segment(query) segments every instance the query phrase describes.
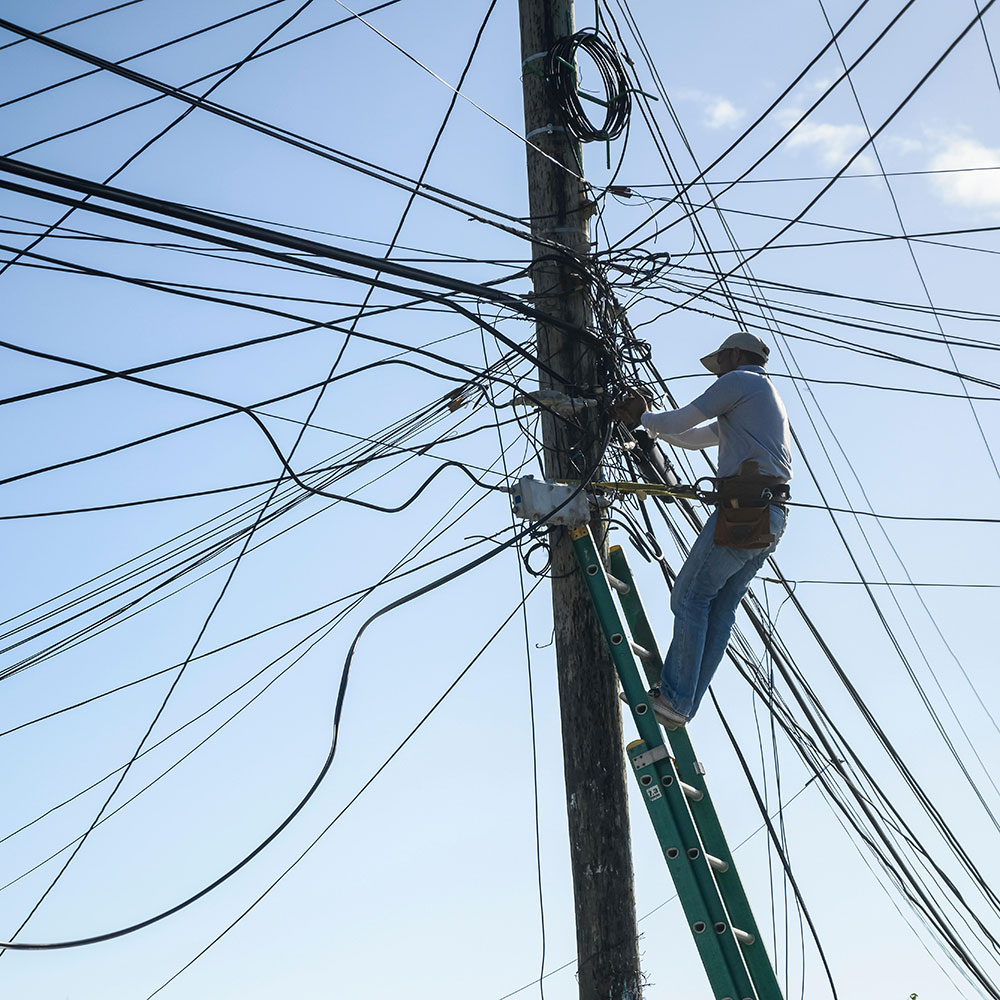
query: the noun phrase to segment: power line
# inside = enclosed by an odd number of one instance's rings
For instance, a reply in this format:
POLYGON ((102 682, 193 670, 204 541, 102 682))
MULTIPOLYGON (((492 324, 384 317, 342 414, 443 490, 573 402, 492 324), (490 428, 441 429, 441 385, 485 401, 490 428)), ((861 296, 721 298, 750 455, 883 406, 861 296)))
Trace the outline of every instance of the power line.
MULTIPOLYGON (((87 21, 145 1, 146 0, 125 0, 112 6, 66 21, 44 30, 39 34, 47 35, 67 27, 87 21)), ((27 39, 20 38, 0 45, 0 51, 14 47, 23 43, 27 39)))
MULTIPOLYGON (((268 0, 268 2, 206 26, 189 32, 126 57, 117 61, 116 65, 122 65, 207 33, 274 6, 287 2, 287 0, 268 0)), ((29 99, 33 98, 94 75, 103 70, 99 67, 44 86, 10 99, 0 102, 0 110, 29 99)), ((38 40, 25 33, 14 44, 38 40)), ((39 35, 49 34, 40 31, 39 35)))
MULTIPOLYGON (((280 875, 270 883, 264 891, 201 950, 181 968, 149 995, 145 1000, 150 1000, 189 968, 226 935, 266 897, 293 868, 297 866, 370 786, 401 751, 454 689, 502 631, 521 611, 523 600, 515 608, 496 631, 401 742, 329 823, 280 875)), ((543 581, 539 579, 528 592, 528 598, 543 581)))
MULTIPOLYGON (((459 578, 510 548, 537 528, 542 521, 532 523, 512 538, 488 552, 387 604, 366 619, 350 645, 342 671, 332 722, 332 732, 328 754, 317 774, 301 799, 271 833, 248 854, 212 882, 180 902, 151 916, 115 930, 79 938, 54 942, 0 942, 0 948, 29 951, 54 950, 91 945, 128 935, 169 917, 209 894, 246 866, 272 843, 293 821, 313 796, 330 771, 336 754, 340 722, 345 701, 351 666, 360 641, 369 628, 383 616, 459 578)), ((596 472, 610 439, 610 427, 596 461, 587 472, 588 479, 596 472)), ((580 486, 548 516, 553 516, 580 492, 580 486)))
MULTIPOLYGON (((0 170, 118 203, 132 205, 167 216, 214 228, 222 232, 204 233, 157 218, 149 218, 1 180, 1 188, 147 226, 263 255, 334 276, 367 283, 407 295, 421 295, 431 301, 441 302, 480 325, 485 321, 452 300, 376 278, 367 278, 308 259, 294 259, 281 252, 236 241, 220 235, 226 232, 295 250, 303 250, 344 263, 472 295, 502 304, 526 316, 566 330, 585 340, 596 340, 590 333, 526 305, 516 297, 490 288, 379 258, 263 229, 174 203, 91 182, 0 156, 0 170)), ((525 355, 560 384, 561 379, 539 359, 525 355)), ((487 324, 493 335, 515 350, 523 350, 487 324)))

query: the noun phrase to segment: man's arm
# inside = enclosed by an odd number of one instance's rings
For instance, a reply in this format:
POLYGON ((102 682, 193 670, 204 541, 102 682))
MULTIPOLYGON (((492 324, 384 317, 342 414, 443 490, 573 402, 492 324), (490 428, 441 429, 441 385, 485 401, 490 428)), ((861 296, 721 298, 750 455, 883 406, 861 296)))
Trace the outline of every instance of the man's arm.
MULTIPOLYGON (((692 429, 710 419, 692 403, 674 410, 662 412, 644 412, 639 421, 640 425, 657 437, 674 437, 692 429)), ((718 439, 716 434, 715 443, 718 439)))
POLYGON ((718 423, 714 420, 712 423, 700 426, 675 434, 655 434, 655 436, 662 438, 672 445, 690 450, 699 450, 719 445, 718 423))

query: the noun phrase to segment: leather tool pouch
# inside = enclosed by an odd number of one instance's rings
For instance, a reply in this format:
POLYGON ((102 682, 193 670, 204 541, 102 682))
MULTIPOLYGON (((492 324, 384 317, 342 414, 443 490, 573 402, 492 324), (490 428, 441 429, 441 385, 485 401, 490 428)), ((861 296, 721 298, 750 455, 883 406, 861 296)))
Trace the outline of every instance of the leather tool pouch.
POLYGON ((770 504, 762 506, 743 507, 719 506, 713 538, 716 545, 741 549, 755 549, 766 548, 774 542, 775 537, 770 531, 770 504))
POLYGON ((743 462, 739 474, 718 480, 718 516, 713 539, 716 545, 741 549, 753 549, 766 548, 776 539, 770 531, 770 499, 774 496, 788 497, 788 489, 783 480, 761 474, 755 461, 743 462))

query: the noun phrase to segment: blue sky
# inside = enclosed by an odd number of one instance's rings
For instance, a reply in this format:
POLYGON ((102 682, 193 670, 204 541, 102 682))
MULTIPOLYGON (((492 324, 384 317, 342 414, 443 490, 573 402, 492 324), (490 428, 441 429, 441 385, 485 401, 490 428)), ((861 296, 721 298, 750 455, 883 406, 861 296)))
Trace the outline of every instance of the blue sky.
MULTIPOLYGON (((260 905, 157 996, 194 998, 321 997, 334 991, 498 999, 536 980, 542 962, 532 758, 536 754, 546 973, 573 961, 575 948, 550 610, 544 583, 516 616, 385 771, 260 905)), ((995 261, 1000 183, 1000 168, 999 87, 981 30, 973 31, 877 140, 900 217, 870 149, 751 270, 770 303, 857 317, 853 327, 782 312, 762 333, 774 346, 772 367, 800 440, 794 487, 796 500, 895 515, 993 517, 1000 485, 987 448, 999 431, 997 403, 885 390, 897 388, 962 395, 956 376, 832 347, 825 334, 997 382, 995 261), (912 241, 894 239, 858 242, 858 231, 895 235, 986 229, 912 241), (769 283, 921 307, 916 311, 771 287, 769 283), (944 345, 928 297, 947 337, 984 340, 991 350, 944 345), (882 333, 893 323, 922 329, 924 341, 882 333)), ((1 670, 66 639, 65 647, 3 680, 0 729, 9 729, 163 668, 224 645, 378 582, 426 533, 439 531, 420 562, 511 528, 507 500, 450 468, 398 515, 309 497, 263 529, 199 640, 235 549, 203 565, 204 578, 76 645, 69 636, 102 615, 92 604, 74 626, 67 600, 179 545, 259 489, 73 515, 3 521, 7 630, 60 604, 59 614, 5 641, 1 670)), ((461 555, 379 589, 293 664, 336 607, 192 662, 168 702, 151 742, 194 720, 135 764, 111 808, 162 774, 289 665, 256 701, 94 833, 20 937, 38 942, 103 932, 152 915, 210 882, 267 835, 304 793, 326 755, 340 671, 355 633, 369 614, 462 561, 461 555)), ((1 957, 0 990, 44 999, 147 998, 202 950, 312 843, 439 698, 521 599, 518 559, 510 553, 378 621, 360 642, 352 670, 334 768, 293 825, 244 871, 185 912, 123 939, 83 949, 1 957)), ((425 69, 356 20, 249 63, 211 95, 221 104, 411 177, 419 173, 449 101, 458 78, 488 4, 437 6, 403 0, 369 19, 425 69)), ((766 710, 729 663, 714 688, 774 812, 782 801, 788 852, 844 998, 977 997, 882 872, 844 829, 784 735, 772 746, 766 710)), ((330 244, 380 255, 396 228, 407 192, 197 110, 132 163, 114 183, 152 196, 317 232, 330 244)), ((830 38, 820 3, 670 5, 638 0, 630 6, 685 136, 660 102, 653 106, 680 175, 688 181, 727 148, 830 38)), ((870 711, 982 871, 995 884, 997 829, 947 750, 825 511, 795 510, 777 561, 870 711)), ((3 274, 5 341, 112 369, 127 368, 288 330, 292 321, 89 276, 16 265, 3 274)), ((995 590, 961 587, 876 587, 889 627, 992 811, 997 812, 995 590)), ((2 484, 0 515, 96 506, 268 480, 281 472, 273 450, 246 416, 232 416, 116 454, 2 484)), ((499 2, 427 176, 427 182, 518 218, 527 213, 516 4, 499 2)), ((126 762, 165 698, 168 674, 4 736, 5 834, 17 830, 126 762)), ((118 274, 274 296, 268 304, 320 323, 350 315, 365 291, 360 283, 173 249, 87 238, 197 244, 79 211, 37 251, 118 274)), ((165 99, 61 139, 40 141, 150 97, 143 86, 102 73, 1 108, 5 150, 17 158, 100 182, 183 110, 165 99)), ((3 406, 6 479, 221 412, 217 405, 117 380, 3 406)), ((707 705, 691 728, 741 870, 789 996, 829 996, 818 956, 785 892, 746 781, 715 713, 707 705)), ((854 96, 842 83, 775 152, 719 200, 739 248, 764 246, 860 148, 866 136, 854 96)), ((696 311, 672 309, 709 264, 676 204, 659 218, 675 224, 643 247, 672 255, 660 287, 636 296, 628 313, 681 404, 709 383, 696 361, 735 328, 725 304, 696 299, 696 311)), ((993 585, 997 524, 858 520, 837 516, 865 579, 993 585)), ((994 933, 998 918, 951 859, 779 586, 759 581, 753 589, 832 718, 994 933)), ((324 394, 292 464, 303 470, 394 425, 446 393, 452 382, 392 365, 349 377, 324 394)), ((162 383, 249 405, 320 381, 343 345, 343 334, 320 330, 159 370, 162 383)), ((640 802, 631 802, 638 907, 641 944, 648 998, 707 998, 707 985, 640 802)), ((878 128, 973 16, 976 4, 916 2, 851 76, 870 127, 878 128)), ((394 258, 475 282, 509 276, 529 254, 523 239, 421 199, 407 217, 394 258)), ((505 473, 492 410, 475 402, 412 433, 411 445, 482 426, 366 487, 391 461, 356 470, 332 487, 384 505, 400 504, 448 457, 502 485, 505 473)), ((106 782, 0 843, 0 911, 5 934, 17 927, 57 872, 58 860, 20 877, 86 830, 111 787, 106 782)), ((238 2, 143 1, 56 33, 64 42, 114 61, 245 10, 238 2)), ((629 186, 633 197, 606 199, 597 250, 629 232, 672 188, 637 109, 627 143, 585 150, 590 183, 629 186)), ((241 58, 300 5, 289 0, 128 64, 177 87, 241 58)), ((360 333, 433 348, 468 367, 495 361, 500 349, 461 315, 409 308, 363 319, 360 333)), ((713 194, 745 171, 842 72, 829 51, 775 111, 709 174, 713 194)), ((0 51, 5 102, 88 68, 27 41, 0 51)), ((79 378, 77 369, 4 350, 4 398, 79 378)), ((4 191, 2 243, 21 247, 61 214, 53 204, 4 191)), ((0 16, 38 31, 97 9, 92 2, 0 3, 0 16)), ((844 58, 855 60, 898 11, 872 0, 842 36, 844 58)), ((260 409, 286 453, 316 397, 310 392, 260 409)), ((661 645, 669 636, 668 598, 659 573, 632 556, 661 645)), ((349 16, 337 0, 316 0, 278 41, 349 16)), ((509 469, 539 474, 530 446, 515 424, 500 429, 509 469)), ((348 369, 385 359, 395 349, 354 337, 343 355, 348 369)), ((698 215, 723 267, 737 262, 717 214, 698 215)), ((549 1000, 576 996, 572 964, 543 982, 549 1000)), ((533 331, 506 312, 498 328, 520 342, 533 331)), ((997 966, 971 932, 958 928, 995 979, 997 966)), ((644 90, 654 86, 637 45, 628 47, 644 90)), ((854 5, 829 0, 825 13, 839 27, 854 5)), ((667 560, 681 559, 667 530, 659 531, 667 560)), ((372 305, 397 304, 401 296, 376 290, 372 305)))

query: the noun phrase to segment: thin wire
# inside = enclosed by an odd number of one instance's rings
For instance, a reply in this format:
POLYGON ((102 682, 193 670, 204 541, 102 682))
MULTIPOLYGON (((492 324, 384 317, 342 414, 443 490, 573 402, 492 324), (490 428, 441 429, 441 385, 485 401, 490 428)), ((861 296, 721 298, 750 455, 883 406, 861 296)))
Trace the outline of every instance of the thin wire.
POLYGON ((582 176, 539 147, 517 131, 506 124, 447 81, 388 36, 341 0, 334 0, 337 4, 362 23, 406 58, 464 100, 474 108, 533 151, 576 179, 584 181, 582 176))
MULTIPOLYGON (((214 891, 258 856, 291 824, 314 795, 329 773, 336 755, 340 725, 352 664, 360 641, 371 626, 383 616, 465 575, 516 544, 556 514, 580 493, 582 486, 576 489, 544 519, 532 523, 518 534, 484 554, 387 604, 366 619, 357 632, 348 650, 342 670, 333 717, 329 752, 313 781, 299 801, 279 824, 254 849, 208 885, 174 905, 140 921, 104 933, 54 942, 0 942, 0 947, 15 950, 55 950, 86 946, 118 938, 138 931, 169 917, 214 891)), ((599 467, 610 440, 610 425, 596 459, 588 471, 588 479, 599 467)))
MULTIPOLYGON (((957 362, 952 345, 937 310, 924 274, 917 257, 915 248, 908 236, 896 195, 891 182, 885 174, 881 156, 866 117, 852 77, 847 69, 839 43, 834 39, 838 55, 841 59, 850 89, 869 140, 872 152, 883 176, 883 180, 910 257, 939 332, 945 343, 949 358, 957 373, 957 362)), ((1000 482, 1000 467, 987 437, 978 412, 973 401, 969 398, 969 406, 976 426, 997 478, 1000 482)), ((834 31, 822 0, 817 0, 829 30, 834 31)), ((985 36, 985 26, 982 20, 983 12, 976 1, 977 20, 985 36)), ((960 378, 962 389, 967 392, 966 382, 960 378)))
MULTIPOLYGON (((268 2, 206 26, 189 32, 116 61, 116 65, 122 65, 207 33, 273 6, 286 2, 288 0, 268 0, 268 2)), ((103 70, 99 67, 46 85, 28 93, 0 102, 0 110, 29 99, 33 98, 94 75, 103 70)), ((23 34, 17 43, 35 40, 23 34)), ((46 35, 45 31, 39 35, 46 35)))
MULTIPOLYGON (((401 569, 472 511, 481 501, 483 497, 478 498, 444 528, 434 532, 471 493, 471 487, 443 513, 424 535, 375 583, 327 604, 323 608, 349 600, 350 604, 336 613, 331 620, 324 622, 242 682, 207 708, 144 750, 138 757, 144 757, 213 711, 300 647, 311 643, 262 688, 203 739, 114 810, 102 818, 97 825, 101 825, 132 802, 208 742, 269 689, 275 683, 297 664, 322 641, 365 600, 381 587, 483 543, 489 539, 478 539, 471 544, 432 559, 410 569, 401 569)), ((5 842, 112 777, 127 765, 122 765, 0 839, 0 843, 5 842)), ((28 875, 73 845, 75 839, 0 888, 0 892, 28 875)), ((236 643, 190 658, 202 659, 236 643)), ((166 670, 178 669, 184 666, 183 662, 166 670)), ((271 628, 260 631, 257 635, 263 634, 271 628)), ((296 616, 291 622, 305 616, 296 616)), ((166 672, 159 670, 155 676, 166 672)), ((493 464, 499 464, 499 457, 493 464)), ((87 704, 96 699, 88 699, 87 704)))
MULTIPOLYGON (((544 978, 547 945, 542 866, 537 736, 530 635, 527 613, 527 594, 525 588, 524 563, 518 551, 516 559, 521 600, 522 624, 525 646, 532 767, 532 777, 536 866, 541 944, 539 983, 540 998, 544 1000, 544 990, 542 983, 544 978)), ((499 416, 499 409, 495 409, 497 437, 506 481, 511 482, 510 472, 507 466, 503 437, 499 416)), ((480 330, 480 336, 483 355, 484 367, 490 367, 484 330, 480 330)), ((510 512, 511 526, 516 531, 516 520, 512 507, 510 512)), ((535 585, 542 583, 540 578, 535 585)))
MULTIPOLYGON (((267 507, 266 502, 257 520, 246 536, 243 547, 233 564, 194 641, 183 665, 175 676, 131 758, 98 811, 89 827, 73 849, 62 866, 11 936, 11 941, 21 932, 59 882, 61 878, 83 847, 127 777, 142 748, 158 723, 182 678, 190 661, 222 602, 267 507)), ((190 113, 191 107, 144 144, 107 178, 106 183, 110 182, 156 142, 170 131, 190 113)), ((250 52, 257 51, 310 5, 314 0, 306 0, 299 7, 250 52)), ((244 60, 209 89, 204 96, 228 79, 244 64, 244 60)), ((49 231, 68 218, 74 209, 70 208, 49 231)), ((10 261, 0 265, 0 277, 9 269, 10 261)), ((45 237, 43 233, 27 249, 34 249, 45 237)), ((5 949, 0 945, 0 958, 5 954, 5 949)), ((276 483, 271 497, 279 490, 276 483)), ((287 472, 292 470, 286 465, 287 472)))
MULTIPOLYGON (((242 59, 210 86, 206 91, 175 118, 152 137, 144 143, 104 180, 103 184, 108 185, 145 152, 182 122, 220 86, 227 81, 244 66, 249 59, 309 7, 315 0, 305 0, 293 13, 280 22, 275 28, 242 59)), ((58 220, 47 228, 46 232, 37 237, 26 249, 31 250, 38 246, 47 236, 67 220, 75 210, 76 206, 71 206, 58 220)), ((54 47, 64 48, 58 42, 38 35, 35 40, 54 47)), ((0 264, 1 277, 19 257, 15 256, 14 261, 6 261, 0 264)), ((0 19, 0 26, 13 31, 22 30, 10 22, 0 19)), ((83 199, 84 203, 90 198, 88 193, 83 199)))
MULTIPOLYGON (((124 2, 66 21, 40 32, 45 36, 67 27, 95 18, 100 17, 129 6, 146 1, 144 0, 124 0, 124 2)), ((26 39, 20 38, 0 45, 0 51, 22 44, 26 39)))
MULTIPOLYGON (((145 1000, 150 1000, 189 968, 251 912, 279 883, 292 869, 298 865, 382 773, 422 727, 510 622, 517 616, 520 609, 520 603, 510 614, 413 728, 346 804, 281 874, 211 941, 181 968, 149 995, 145 1000)), ((529 598, 543 581, 538 580, 527 594, 529 598)))

